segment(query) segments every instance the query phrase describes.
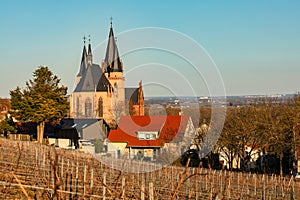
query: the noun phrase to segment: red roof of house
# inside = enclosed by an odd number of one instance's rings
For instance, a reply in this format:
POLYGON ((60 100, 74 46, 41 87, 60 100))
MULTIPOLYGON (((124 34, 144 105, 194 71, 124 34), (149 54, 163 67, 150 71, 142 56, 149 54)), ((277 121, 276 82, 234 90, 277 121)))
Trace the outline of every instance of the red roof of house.
POLYGON ((166 143, 168 143, 172 141, 177 142, 182 141, 184 134, 188 124, 189 118, 188 116, 123 116, 120 120, 117 130, 111 130, 108 136, 108 142, 126 142, 128 147, 162 147, 166 143), (140 140, 137 136, 137 131, 159 132, 158 138, 154 140, 140 140))

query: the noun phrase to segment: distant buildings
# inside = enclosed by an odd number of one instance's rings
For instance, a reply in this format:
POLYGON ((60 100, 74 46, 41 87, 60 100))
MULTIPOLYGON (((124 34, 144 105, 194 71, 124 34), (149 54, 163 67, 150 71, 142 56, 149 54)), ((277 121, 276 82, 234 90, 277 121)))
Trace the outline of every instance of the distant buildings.
POLYGON ((10 99, 4 98, 0 98, 0 121, 2 121, 8 113, 8 112, 10 109, 10 99))

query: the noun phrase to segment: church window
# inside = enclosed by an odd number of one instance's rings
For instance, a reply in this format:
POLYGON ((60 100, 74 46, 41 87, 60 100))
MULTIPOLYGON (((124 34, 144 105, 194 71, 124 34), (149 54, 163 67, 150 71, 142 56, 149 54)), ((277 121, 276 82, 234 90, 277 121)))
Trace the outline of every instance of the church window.
POLYGON ((75 108, 76 112, 76 116, 80 115, 79 114, 79 108, 80 104, 79 101, 79 97, 76 98, 75 108))
POLYGON ((114 85, 115 97, 118 98, 118 86, 116 82, 114 85))
POLYGON ((99 117, 103 117, 103 99, 100 97, 98 101, 98 113, 99 117))
POLYGON ((86 98, 85 105, 85 116, 88 117, 92 117, 92 102, 90 98, 88 98, 87 100, 86 98))

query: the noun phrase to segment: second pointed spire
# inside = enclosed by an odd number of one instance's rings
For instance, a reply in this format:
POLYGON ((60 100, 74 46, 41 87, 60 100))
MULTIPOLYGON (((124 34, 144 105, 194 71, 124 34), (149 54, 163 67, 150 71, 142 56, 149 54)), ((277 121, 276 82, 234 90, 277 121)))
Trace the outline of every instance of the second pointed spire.
POLYGON ((89 34, 89 38, 88 42, 89 40, 88 48, 87 61, 88 65, 92 65, 93 61, 92 50, 91 45, 90 36, 89 34))

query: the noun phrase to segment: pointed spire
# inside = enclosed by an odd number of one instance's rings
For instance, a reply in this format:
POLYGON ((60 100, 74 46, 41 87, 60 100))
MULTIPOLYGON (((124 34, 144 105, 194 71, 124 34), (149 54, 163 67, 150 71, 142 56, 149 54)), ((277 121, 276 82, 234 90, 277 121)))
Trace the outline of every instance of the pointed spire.
POLYGON ((79 72, 77 76, 80 77, 84 74, 87 67, 87 53, 85 44, 86 42, 86 38, 84 35, 83 39, 84 41, 84 45, 83 49, 81 62, 79 72))
POLYGON ((107 46, 105 59, 104 62, 105 66, 104 67, 104 71, 109 73, 112 72, 121 72, 123 71, 122 66, 122 64, 119 57, 119 54, 115 39, 113 31, 112 22, 112 17, 111 17, 109 37, 107 46))
POLYGON ((89 40, 88 38, 89 43, 88 46, 88 50, 87 61, 88 65, 92 65, 93 60, 92 59, 92 51, 90 39, 90 34, 89 36, 89 40))
POLYGON ((110 26, 112 29, 112 23, 113 19, 111 15, 110 20, 110 26))
POLYGON ((90 34, 89 37, 88 42, 89 40, 88 49, 88 54, 91 54, 92 56, 91 44, 90 40, 91 42, 90 38, 90 34))

